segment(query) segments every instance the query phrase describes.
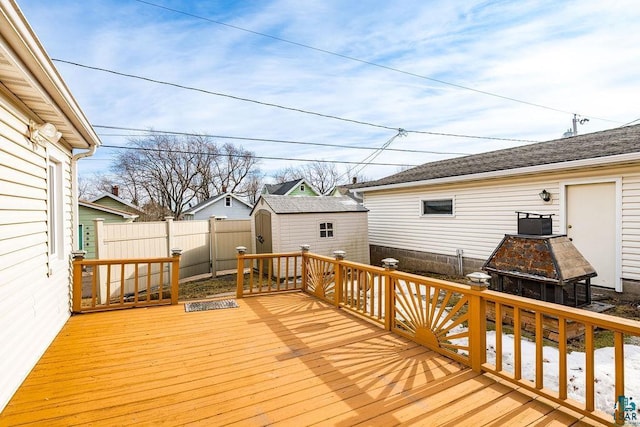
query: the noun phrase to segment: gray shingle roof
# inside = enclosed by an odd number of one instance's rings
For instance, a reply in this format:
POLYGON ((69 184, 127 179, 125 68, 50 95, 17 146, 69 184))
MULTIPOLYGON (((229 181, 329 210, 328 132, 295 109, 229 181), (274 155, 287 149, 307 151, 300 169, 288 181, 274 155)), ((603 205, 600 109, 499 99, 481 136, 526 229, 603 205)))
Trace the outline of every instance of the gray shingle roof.
MULTIPOLYGON (((349 197, 319 196, 292 196, 270 195, 262 195, 261 199, 270 206, 273 211, 278 214, 293 214, 316 213, 357 212, 368 212, 368 209, 359 204, 349 197)), ((258 201, 254 209, 258 209, 262 201, 258 201)))
POLYGON ((550 164, 560 164, 566 162, 633 153, 640 153, 640 125, 635 125, 571 137, 467 156, 428 163, 401 172, 378 180, 354 184, 352 188, 371 187, 477 174, 486 172, 501 171, 550 164))
POLYGON ((290 190, 298 185, 303 179, 297 179, 290 181, 286 182, 277 184, 266 184, 265 186, 268 194, 281 195, 286 195, 290 190))

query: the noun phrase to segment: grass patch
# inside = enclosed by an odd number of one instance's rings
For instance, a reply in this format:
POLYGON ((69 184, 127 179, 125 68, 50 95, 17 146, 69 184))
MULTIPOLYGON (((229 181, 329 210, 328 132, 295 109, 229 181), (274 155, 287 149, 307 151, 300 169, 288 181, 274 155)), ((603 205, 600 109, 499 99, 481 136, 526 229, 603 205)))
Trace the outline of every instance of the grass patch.
POLYGON ((236 291, 236 275, 234 274, 217 277, 182 283, 179 286, 179 290, 178 299, 182 301, 208 298, 217 295, 236 291))

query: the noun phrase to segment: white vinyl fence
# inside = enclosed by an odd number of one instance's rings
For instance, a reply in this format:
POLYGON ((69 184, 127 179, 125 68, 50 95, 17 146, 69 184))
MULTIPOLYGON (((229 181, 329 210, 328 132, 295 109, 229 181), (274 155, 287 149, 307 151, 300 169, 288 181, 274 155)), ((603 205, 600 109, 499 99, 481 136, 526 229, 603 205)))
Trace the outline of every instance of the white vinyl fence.
POLYGON ((251 247, 251 226, 250 219, 232 220, 216 220, 213 216, 210 220, 194 221, 175 221, 168 216, 165 221, 132 223, 106 223, 99 219, 95 220, 96 259, 129 259, 161 257, 171 256, 171 249, 177 248, 183 250, 180 265, 180 279, 206 274, 216 275, 220 271, 236 269, 235 247, 240 246, 251 247))

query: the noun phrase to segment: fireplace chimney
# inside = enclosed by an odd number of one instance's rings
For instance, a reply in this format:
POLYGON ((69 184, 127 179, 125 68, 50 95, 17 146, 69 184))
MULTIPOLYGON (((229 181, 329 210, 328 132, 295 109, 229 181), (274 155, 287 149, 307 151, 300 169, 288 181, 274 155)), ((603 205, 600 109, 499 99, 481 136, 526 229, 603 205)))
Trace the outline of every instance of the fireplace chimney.
POLYGON ((113 185, 112 188, 112 194, 117 197, 119 197, 119 186, 117 185, 113 185))

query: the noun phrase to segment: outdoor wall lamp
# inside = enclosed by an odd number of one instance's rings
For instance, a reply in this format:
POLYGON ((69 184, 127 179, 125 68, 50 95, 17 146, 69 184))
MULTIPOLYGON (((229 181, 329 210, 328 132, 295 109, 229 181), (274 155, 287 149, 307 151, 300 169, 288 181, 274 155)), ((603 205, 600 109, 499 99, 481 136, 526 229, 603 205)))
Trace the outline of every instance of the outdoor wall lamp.
POLYGON ((537 195, 545 202, 549 202, 551 199, 551 193, 550 193, 545 189, 544 189, 537 195))

